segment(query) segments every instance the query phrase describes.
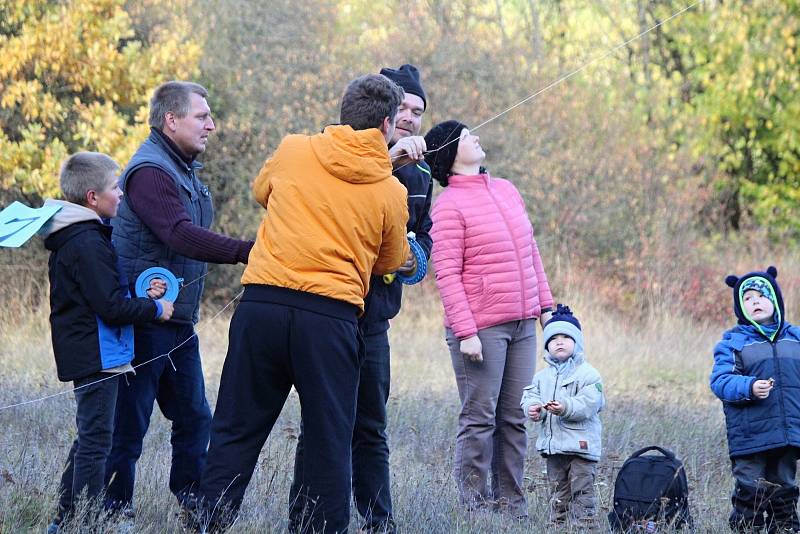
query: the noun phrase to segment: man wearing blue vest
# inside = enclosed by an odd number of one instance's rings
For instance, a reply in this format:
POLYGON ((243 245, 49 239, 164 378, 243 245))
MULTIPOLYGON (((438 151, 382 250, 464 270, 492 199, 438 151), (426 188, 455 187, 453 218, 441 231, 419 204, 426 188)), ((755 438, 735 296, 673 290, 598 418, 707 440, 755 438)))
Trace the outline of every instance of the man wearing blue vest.
POLYGON ((132 284, 145 269, 156 266, 167 268, 184 282, 174 305, 174 312, 169 322, 135 327, 135 366, 153 360, 137 369, 135 376, 120 384, 112 449, 106 471, 108 484, 105 507, 131 515, 136 462, 140 456, 155 400, 165 417, 171 421, 172 464, 168 485, 181 503, 196 486, 205 462, 212 413, 206 399, 198 342, 194 329, 199 317, 199 307, 208 263, 246 263, 253 242, 235 239, 208 230, 213 220, 212 200, 208 189, 196 175, 203 166, 194 159, 205 150, 208 136, 215 128, 204 87, 191 82, 171 81, 157 87, 150 101, 150 134, 131 159, 120 177, 120 187, 124 193, 117 216, 113 221, 113 238, 123 272, 132 284))

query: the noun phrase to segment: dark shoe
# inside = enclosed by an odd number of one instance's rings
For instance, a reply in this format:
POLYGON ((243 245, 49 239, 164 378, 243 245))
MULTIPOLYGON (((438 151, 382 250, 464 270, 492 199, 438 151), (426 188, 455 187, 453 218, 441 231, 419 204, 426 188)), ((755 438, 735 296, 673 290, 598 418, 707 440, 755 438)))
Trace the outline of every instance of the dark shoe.
POLYGON ((762 529, 765 524, 765 514, 764 507, 768 501, 765 488, 742 483, 737 481, 732 497, 731 496, 732 509, 729 519, 729 526, 732 531, 746 533, 757 531, 762 529))
POLYGON ((388 518, 388 519, 380 523, 365 524, 360 527, 357 532, 359 534, 397 534, 397 527, 392 518, 388 518))
POLYGON ((60 524, 61 524, 60 520, 56 520, 54 519, 48 526, 46 530, 46 534, 59 534, 60 530, 60 524))
POLYGON ((775 490, 769 497, 769 501, 766 506, 767 516, 766 522, 769 533, 777 533, 796 532, 800 531, 800 523, 797 512, 797 503, 800 492, 797 487, 782 487, 775 490))
POLYGON ((136 514, 134 507, 129 503, 120 507, 110 506, 106 506, 105 511, 106 516, 110 519, 122 519, 131 521, 135 520, 136 514))
POLYGON ((211 513, 201 500, 192 494, 189 494, 181 503, 180 511, 178 513, 178 518, 184 532, 203 534, 215 534, 223 532, 232 526, 236 522, 236 517, 228 513, 215 513, 213 518, 211 513))
POLYGON ((185 532, 198 533, 203 532, 204 518, 203 510, 194 494, 189 496, 180 502, 180 509, 178 513, 178 520, 185 532))

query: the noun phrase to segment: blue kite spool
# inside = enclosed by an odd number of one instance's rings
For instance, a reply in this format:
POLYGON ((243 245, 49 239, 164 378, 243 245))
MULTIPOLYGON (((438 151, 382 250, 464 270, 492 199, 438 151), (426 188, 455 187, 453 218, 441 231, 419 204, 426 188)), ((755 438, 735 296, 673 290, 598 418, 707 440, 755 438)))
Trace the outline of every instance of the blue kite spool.
POLYGON ((147 291, 150 287, 151 281, 155 279, 163 279, 166 283, 166 293, 160 298, 173 302, 177 299, 183 279, 178 279, 172 272, 165 268, 161 267, 151 267, 142 272, 137 278, 135 285, 135 292, 137 297, 147 297, 147 291))
POLYGON ((396 273, 396 278, 402 283, 408 285, 418 284, 425 277, 427 270, 427 260, 425 251, 421 245, 413 238, 409 238, 409 242, 410 248, 416 259, 417 267, 416 271, 411 276, 404 275, 400 273, 396 273))

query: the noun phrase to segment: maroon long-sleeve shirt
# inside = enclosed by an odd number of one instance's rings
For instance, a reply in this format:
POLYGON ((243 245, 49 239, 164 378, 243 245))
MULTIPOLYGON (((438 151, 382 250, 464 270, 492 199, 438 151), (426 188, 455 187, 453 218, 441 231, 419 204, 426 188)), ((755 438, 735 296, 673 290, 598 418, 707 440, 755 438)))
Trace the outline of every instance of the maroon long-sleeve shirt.
POLYGON ((132 174, 128 179, 126 190, 129 204, 146 226, 166 245, 181 255, 200 261, 231 264, 246 263, 254 241, 235 239, 203 228, 193 224, 180 199, 176 184, 169 175, 156 167, 143 167, 132 174))

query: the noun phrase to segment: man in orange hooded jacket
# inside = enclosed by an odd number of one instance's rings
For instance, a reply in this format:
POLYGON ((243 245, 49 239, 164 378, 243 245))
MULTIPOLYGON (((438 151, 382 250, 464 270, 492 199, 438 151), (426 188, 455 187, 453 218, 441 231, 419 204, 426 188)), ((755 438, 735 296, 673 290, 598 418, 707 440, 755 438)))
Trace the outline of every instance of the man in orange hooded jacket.
POLYGON ((340 125, 327 127, 321 135, 288 135, 261 170, 252 187, 256 199, 266 210, 243 277, 245 292, 231 322, 228 349, 213 420, 209 454, 199 493, 202 509, 214 511, 203 518, 222 528, 231 521, 239 508, 262 447, 294 385, 299 395, 306 441, 303 471, 298 473, 301 490, 293 507, 304 511, 289 522, 291 531, 346 532, 349 520, 351 464, 350 452, 363 343, 359 340, 357 318, 362 312, 371 274, 394 273, 411 256, 406 236, 407 192, 393 175, 387 144, 394 132, 397 111, 404 91, 383 75, 367 75, 350 82, 342 98, 340 125))

